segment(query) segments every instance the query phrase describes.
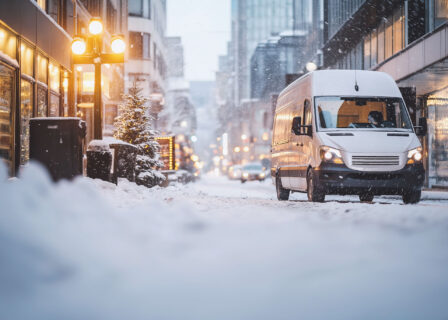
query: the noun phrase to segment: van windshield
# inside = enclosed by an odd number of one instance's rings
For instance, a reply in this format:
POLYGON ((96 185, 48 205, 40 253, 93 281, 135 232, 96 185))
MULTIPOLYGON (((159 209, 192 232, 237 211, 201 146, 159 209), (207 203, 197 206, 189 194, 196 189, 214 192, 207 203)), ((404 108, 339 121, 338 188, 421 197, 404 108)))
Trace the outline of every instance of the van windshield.
POLYGON ((316 100, 316 112, 318 116, 319 129, 335 129, 339 128, 360 129, 403 129, 412 130, 412 125, 402 99, 398 98, 382 98, 326 97, 318 97, 316 100))

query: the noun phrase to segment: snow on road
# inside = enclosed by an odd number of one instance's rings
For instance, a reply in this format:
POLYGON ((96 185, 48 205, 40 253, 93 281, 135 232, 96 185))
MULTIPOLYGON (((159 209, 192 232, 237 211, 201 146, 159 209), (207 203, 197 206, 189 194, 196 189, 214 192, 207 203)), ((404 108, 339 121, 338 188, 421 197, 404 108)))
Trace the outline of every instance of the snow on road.
POLYGON ((425 200, 418 205, 402 205, 400 199, 389 197, 376 199, 373 204, 359 203, 355 197, 329 197, 330 201, 321 204, 307 203, 303 194, 294 194, 291 202, 277 202, 273 186, 268 182, 243 184, 218 177, 206 177, 194 184, 173 186, 166 189, 148 189, 126 182, 115 185, 83 178, 71 183, 51 184, 42 170, 31 165, 20 179, 7 182, 0 175, 0 319, 196 319, 269 320, 312 319, 448 319, 448 201, 444 193, 425 193, 425 200))

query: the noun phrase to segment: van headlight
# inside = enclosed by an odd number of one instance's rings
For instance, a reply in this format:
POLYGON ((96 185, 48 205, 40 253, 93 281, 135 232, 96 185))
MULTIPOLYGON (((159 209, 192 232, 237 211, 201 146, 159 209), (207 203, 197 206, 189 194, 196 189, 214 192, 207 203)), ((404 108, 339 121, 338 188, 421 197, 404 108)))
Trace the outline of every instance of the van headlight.
POLYGON ((419 147, 408 151, 408 159, 407 164, 421 163, 423 158, 422 149, 422 147, 419 147))
POLYGON ((266 174, 265 176, 265 173, 260 173, 259 176, 261 178, 265 178, 266 174))
POLYGON ((341 152, 337 149, 325 146, 320 147, 320 154, 322 161, 330 163, 341 164, 345 163, 343 161, 341 152))
POLYGON ((246 178, 250 177, 249 176, 249 175, 246 171, 244 174, 243 172, 243 177, 246 178))

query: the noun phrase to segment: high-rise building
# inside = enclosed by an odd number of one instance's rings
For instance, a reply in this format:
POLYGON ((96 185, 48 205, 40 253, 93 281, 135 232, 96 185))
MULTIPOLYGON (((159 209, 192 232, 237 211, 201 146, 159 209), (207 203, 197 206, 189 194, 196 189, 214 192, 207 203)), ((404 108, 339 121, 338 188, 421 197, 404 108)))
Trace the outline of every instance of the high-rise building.
POLYGON ((234 104, 238 105, 242 99, 248 98, 250 94, 250 60, 259 42, 264 41, 271 36, 287 30, 308 30, 311 19, 310 2, 307 0, 232 0, 232 8, 231 12, 232 20, 232 41, 234 44, 233 51, 235 67, 235 80, 234 84, 235 98, 234 104))

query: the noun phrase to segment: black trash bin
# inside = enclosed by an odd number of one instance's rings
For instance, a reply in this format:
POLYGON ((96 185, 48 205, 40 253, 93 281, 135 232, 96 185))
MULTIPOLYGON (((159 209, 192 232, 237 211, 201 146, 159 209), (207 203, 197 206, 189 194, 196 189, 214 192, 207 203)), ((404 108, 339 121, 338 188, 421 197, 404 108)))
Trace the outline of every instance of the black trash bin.
POLYGON ((86 132, 86 126, 85 122, 78 118, 70 118, 36 118, 30 119, 30 159, 38 161, 46 167, 54 181, 58 181, 62 179, 73 179, 75 176, 82 175, 83 171, 82 161, 83 157, 82 147, 86 132))
POLYGON ((100 179, 106 181, 111 181, 112 154, 110 150, 109 146, 106 141, 100 140, 94 140, 89 143, 87 151, 87 176, 93 179, 100 179))
POLYGON ((119 140, 113 140, 109 143, 109 147, 113 150, 113 159, 112 174, 111 181, 117 185, 118 178, 125 178, 133 183, 135 180, 135 168, 137 153, 137 147, 131 144, 123 142, 119 140))

